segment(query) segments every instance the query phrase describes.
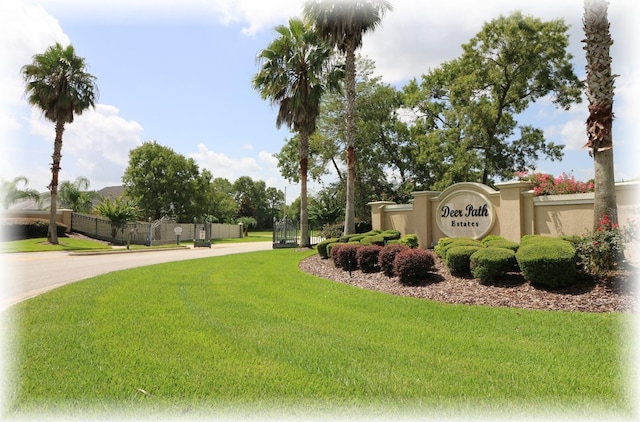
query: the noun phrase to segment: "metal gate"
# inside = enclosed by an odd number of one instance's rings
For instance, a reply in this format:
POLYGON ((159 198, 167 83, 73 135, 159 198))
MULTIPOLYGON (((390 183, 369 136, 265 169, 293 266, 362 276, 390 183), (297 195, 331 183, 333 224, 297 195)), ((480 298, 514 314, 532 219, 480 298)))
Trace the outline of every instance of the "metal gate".
POLYGON ((298 247, 298 231, 296 222, 289 220, 285 218, 281 221, 274 220, 273 227, 273 248, 293 248, 298 247))

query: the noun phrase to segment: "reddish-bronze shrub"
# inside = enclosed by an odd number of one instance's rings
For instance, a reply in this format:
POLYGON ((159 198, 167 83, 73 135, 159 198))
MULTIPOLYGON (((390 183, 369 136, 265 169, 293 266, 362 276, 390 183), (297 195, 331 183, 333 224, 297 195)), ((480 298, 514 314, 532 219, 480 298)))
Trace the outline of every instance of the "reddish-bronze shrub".
POLYGON ((361 271, 368 273, 376 272, 380 271, 379 262, 378 264, 380 251, 383 249, 382 246, 376 245, 368 245, 366 246, 361 246, 357 251, 356 256, 358 265, 361 271))
POLYGON ((358 250, 361 246, 358 244, 352 244, 348 243, 340 246, 337 252, 337 258, 339 267, 346 271, 354 271, 358 269, 358 263, 356 254, 358 250))
POLYGON ((379 260, 378 264, 381 270, 386 276, 391 277, 395 276, 394 267, 394 261, 397 253, 404 250, 409 249, 409 247, 405 245, 401 244, 389 244, 382 248, 379 254, 379 260))
POLYGON ((401 251, 397 254, 394 260, 394 270, 397 277, 398 275, 400 283, 407 285, 412 285, 425 278, 427 273, 432 270, 435 264, 435 257, 433 252, 423 249, 410 249, 401 251))

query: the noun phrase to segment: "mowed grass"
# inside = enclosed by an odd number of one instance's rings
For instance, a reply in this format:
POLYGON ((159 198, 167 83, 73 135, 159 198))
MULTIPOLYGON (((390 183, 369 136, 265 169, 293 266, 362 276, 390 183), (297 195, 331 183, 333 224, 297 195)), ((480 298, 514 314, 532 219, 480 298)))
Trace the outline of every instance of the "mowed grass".
POLYGON ((314 252, 286 249, 177 262, 111 273, 69 285, 16 305, 7 311, 10 324, 6 411, 11 416, 60 412, 117 413, 195 415, 231 409, 256 412, 278 409, 296 414, 315 411, 387 412, 491 412, 506 413, 575 412, 629 415, 632 411, 625 358, 630 345, 626 337, 631 315, 534 311, 445 304, 363 290, 302 273, 297 267, 298 260, 314 252))
POLYGON ((0 242, 0 252, 36 252, 59 251, 107 250, 112 248, 110 246, 103 243, 87 239, 83 239, 63 237, 58 237, 59 245, 48 244, 48 238, 35 238, 11 241, 0 242))

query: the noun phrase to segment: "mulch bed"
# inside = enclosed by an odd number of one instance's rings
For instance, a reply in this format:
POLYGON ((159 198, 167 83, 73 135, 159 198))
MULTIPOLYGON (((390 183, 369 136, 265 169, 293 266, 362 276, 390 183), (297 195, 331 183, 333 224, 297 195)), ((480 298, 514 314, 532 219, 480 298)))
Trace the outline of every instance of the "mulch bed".
POLYGON ((587 279, 579 279, 571 287, 553 290, 533 286, 524 280, 520 273, 509 273, 492 284, 485 284, 471 277, 467 278, 452 276, 440 258, 436 260, 435 270, 427 274, 423 282, 415 286, 406 286, 401 284, 396 277, 388 277, 381 273, 364 273, 360 271, 348 272, 335 267, 331 259, 323 259, 317 254, 300 261, 299 267, 303 271, 327 279, 366 289, 397 295, 413 297, 454 304, 458 304, 563 311, 596 312, 626 312, 635 313, 637 294, 635 286, 638 269, 632 266, 611 273, 607 279, 597 283, 587 279))

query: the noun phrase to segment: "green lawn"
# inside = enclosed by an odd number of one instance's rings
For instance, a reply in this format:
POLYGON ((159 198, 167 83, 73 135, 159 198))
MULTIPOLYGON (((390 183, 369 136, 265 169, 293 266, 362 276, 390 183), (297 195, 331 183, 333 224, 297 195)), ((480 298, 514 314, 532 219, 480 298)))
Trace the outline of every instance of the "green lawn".
POLYGON ((625 335, 632 316, 625 314, 597 314, 539 311, 444 304, 359 289, 308 275, 296 268, 299 259, 315 252, 285 249, 186 261, 116 272, 71 284, 13 306, 7 313, 10 323, 6 410, 9 416, 92 413, 111 414, 211 416, 211 412, 238 412, 244 416, 272 412, 309 415, 318 412, 346 414, 475 414, 494 411, 501 415, 541 415, 545 412, 589 415, 631 415, 632 407, 624 357, 631 346, 625 335))
POLYGON ((73 251, 92 250, 102 250, 111 249, 111 247, 102 243, 91 240, 64 237, 60 237, 58 245, 47 244, 47 238, 37 238, 0 242, 0 252, 37 252, 73 250, 73 251))
MULTIPOLYGON (((59 237, 59 245, 52 245, 47 243, 47 238, 38 238, 19 240, 14 241, 0 242, 0 252, 35 252, 58 251, 102 251, 112 249, 111 246, 92 240, 63 237, 59 237)), ((248 236, 242 238, 214 239, 212 243, 234 243, 264 241, 272 241, 272 232, 249 232, 248 236)), ((130 249, 149 249, 149 246, 139 245, 130 245, 130 249)), ((193 240, 180 241, 180 245, 185 246, 193 244, 193 240)), ((169 245, 152 246, 155 248, 172 247, 177 245, 171 244, 169 245)))

